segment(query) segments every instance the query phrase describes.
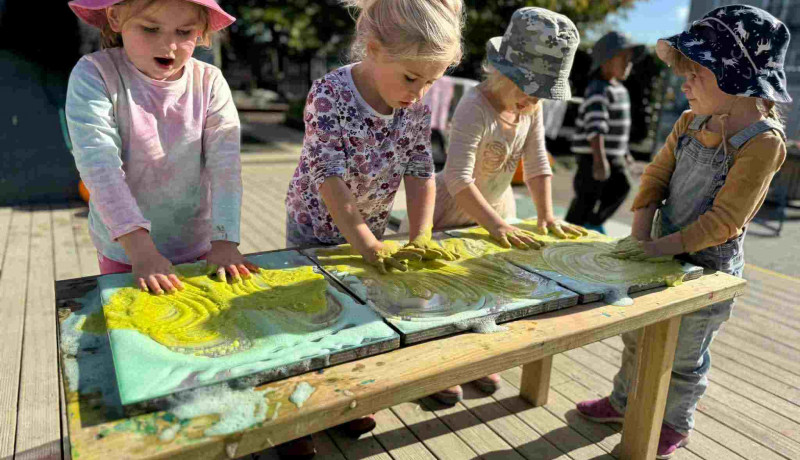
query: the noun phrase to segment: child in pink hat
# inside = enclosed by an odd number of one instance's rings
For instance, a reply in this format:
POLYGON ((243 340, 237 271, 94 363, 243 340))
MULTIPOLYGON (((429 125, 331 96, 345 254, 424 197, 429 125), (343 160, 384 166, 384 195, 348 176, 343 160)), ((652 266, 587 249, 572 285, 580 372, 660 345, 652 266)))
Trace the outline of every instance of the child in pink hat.
POLYGON ((238 251, 241 201, 240 125, 229 87, 218 68, 191 58, 197 44, 208 44, 210 35, 235 21, 212 0, 74 0, 68 5, 85 22, 102 30, 103 50, 82 57, 71 73, 67 95, 66 114, 76 165, 91 195, 89 221, 91 238, 97 249, 101 273, 132 272, 139 288, 158 294, 183 288, 171 265, 203 259, 217 267, 218 276, 247 277, 254 267, 238 251))

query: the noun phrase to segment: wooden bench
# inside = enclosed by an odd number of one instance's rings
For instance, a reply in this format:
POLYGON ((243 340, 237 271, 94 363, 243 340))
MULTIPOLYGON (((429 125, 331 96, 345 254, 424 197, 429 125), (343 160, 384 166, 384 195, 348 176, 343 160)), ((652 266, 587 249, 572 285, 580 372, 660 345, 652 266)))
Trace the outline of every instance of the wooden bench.
MULTIPOLYGON (((82 398, 67 394, 65 399, 70 442, 74 458, 172 458, 203 459, 234 458, 313 433, 403 402, 417 399, 453 385, 523 365, 521 395, 536 406, 547 403, 552 355, 634 330, 640 330, 638 364, 637 375, 625 418, 621 454, 622 459, 654 459, 663 414, 675 347, 681 316, 709 305, 743 294, 746 281, 720 273, 712 273, 670 289, 663 288, 634 294, 635 304, 629 307, 618 307, 597 302, 507 323, 507 331, 490 334, 468 333, 401 348, 390 352, 271 383, 262 388, 270 404, 280 403, 280 414, 254 427, 228 436, 204 436, 202 431, 214 422, 213 417, 201 416, 184 422, 180 431, 167 442, 160 440, 157 432, 119 429, 169 415, 163 412, 113 420, 100 417, 89 423, 81 418, 82 413, 100 414, 97 398, 82 398), (309 383, 316 390, 300 409, 287 399, 300 382, 309 383)), ((56 282, 56 303, 65 309, 96 285, 95 277, 56 282)))

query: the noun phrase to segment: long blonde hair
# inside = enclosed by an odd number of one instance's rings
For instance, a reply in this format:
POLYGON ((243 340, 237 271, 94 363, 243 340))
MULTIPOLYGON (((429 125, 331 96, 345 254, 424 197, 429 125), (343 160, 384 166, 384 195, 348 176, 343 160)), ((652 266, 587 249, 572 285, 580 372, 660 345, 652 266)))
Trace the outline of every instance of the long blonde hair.
MULTIPOLYGON (((124 0, 108 8, 120 8, 120 29, 128 21, 155 5, 160 0, 124 0)), ((121 34, 113 30, 108 21, 101 30, 101 46, 103 49, 119 47, 123 46, 121 34)), ((201 19, 205 25, 203 32, 198 42, 198 46, 210 47, 212 34, 209 30, 209 14, 207 9, 200 5, 192 3, 199 9, 201 19)))
MULTIPOLYGON (((664 60, 670 67, 674 68, 677 75, 682 76, 692 72, 697 73, 703 68, 700 64, 690 59, 677 49, 670 47, 665 52, 664 60)), ((773 119, 778 122, 782 127, 784 125, 781 114, 775 102, 761 98, 755 98, 757 107, 764 117, 773 119)), ((736 96, 740 98, 745 96, 736 96)))
POLYGON ((362 60, 366 56, 368 44, 372 41, 377 42, 391 58, 398 60, 409 59, 440 62, 459 63, 463 54, 462 33, 464 22, 464 9, 463 0, 341 0, 345 6, 360 9, 356 22, 356 32, 351 48, 350 58, 354 61, 362 60))

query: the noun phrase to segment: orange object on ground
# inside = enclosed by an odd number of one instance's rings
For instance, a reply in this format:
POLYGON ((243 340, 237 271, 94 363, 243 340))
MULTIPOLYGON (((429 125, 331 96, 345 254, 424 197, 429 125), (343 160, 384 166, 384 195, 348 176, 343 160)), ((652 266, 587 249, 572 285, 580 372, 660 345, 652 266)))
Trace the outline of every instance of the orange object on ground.
POLYGON ((84 181, 80 181, 78 186, 80 198, 81 197, 88 205, 90 197, 90 193, 83 182, 84 181))
MULTIPOLYGON (((522 163, 521 159, 518 165, 512 178, 512 185, 524 185, 524 175, 522 163)), ((548 161, 551 167, 554 165, 555 161, 551 154, 547 152, 548 161)))

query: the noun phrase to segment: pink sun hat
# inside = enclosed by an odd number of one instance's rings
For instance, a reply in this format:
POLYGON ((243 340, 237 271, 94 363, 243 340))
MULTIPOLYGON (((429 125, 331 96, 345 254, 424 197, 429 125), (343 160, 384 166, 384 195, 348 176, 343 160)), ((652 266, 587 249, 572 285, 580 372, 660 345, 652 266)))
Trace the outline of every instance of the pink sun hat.
MULTIPOLYGON (((68 3, 68 5, 76 15, 89 25, 102 29, 107 22, 107 18, 105 9, 124 0, 73 0, 68 3)), ((221 8, 215 0, 185 0, 208 8, 209 14, 209 31, 215 32, 230 26, 236 19, 221 8)))

